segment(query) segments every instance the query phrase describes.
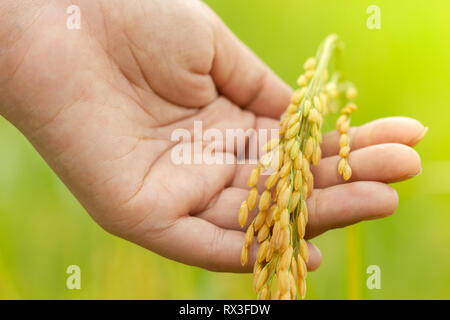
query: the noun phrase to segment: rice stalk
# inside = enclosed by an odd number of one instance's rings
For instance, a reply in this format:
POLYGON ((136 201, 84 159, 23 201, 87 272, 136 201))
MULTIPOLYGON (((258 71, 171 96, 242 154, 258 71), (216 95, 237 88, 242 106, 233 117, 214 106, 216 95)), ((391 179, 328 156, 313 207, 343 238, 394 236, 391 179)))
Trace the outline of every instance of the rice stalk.
POLYGON ((257 166, 252 170, 248 182, 251 189, 247 198, 242 204, 239 213, 239 222, 241 226, 246 226, 250 210, 256 207, 258 195, 258 184, 261 174, 270 168, 273 170, 264 183, 264 189, 259 198, 258 208, 259 212, 249 224, 242 250, 241 262, 244 266, 248 261, 249 247, 255 242, 249 239, 256 234, 256 241, 260 244, 253 270, 254 280, 253 285, 259 299, 274 299, 289 300, 306 297, 307 264, 309 257, 308 246, 306 240, 308 217, 307 199, 314 188, 314 177, 310 168, 321 161, 322 126, 326 115, 331 111, 337 111, 339 105, 343 105, 337 124, 337 129, 340 135, 340 160, 337 170, 345 181, 351 178, 351 168, 348 160, 350 152, 350 140, 348 134, 351 114, 357 109, 353 101, 356 96, 356 90, 352 84, 342 80, 342 73, 335 71, 329 79, 329 65, 332 57, 336 56, 337 64, 343 44, 336 35, 329 35, 319 47, 316 57, 309 58, 304 65, 304 73, 300 75, 297 81, 299 87, 293 94, 290 103, 280 119, 279 137, 268 142, 263 148, 267 153, 262 156, 257 166))

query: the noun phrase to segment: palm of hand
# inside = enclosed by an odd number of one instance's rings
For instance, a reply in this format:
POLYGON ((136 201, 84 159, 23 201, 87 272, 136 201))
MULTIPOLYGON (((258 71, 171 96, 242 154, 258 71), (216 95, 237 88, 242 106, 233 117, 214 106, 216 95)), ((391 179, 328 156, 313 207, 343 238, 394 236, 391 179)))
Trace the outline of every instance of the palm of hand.
MULTIPOLYGON (((5 104, 22 105, 22 110, 7 117, 26 135, 97 222, 109 231, 172 259, 215 270, 242 271, 239 258, 243 237, 237 222, 238 207, 247 194, 245 187, 250 166, 226 165, 175 165, 171 159, 171 151, 178 142, 170 140, 174 129, 184 128, 192 132, 194 120, 203 121, 203 128, 231 129, 276 128, 278 123, 275 119, 289 101, 290 89, 276 77, 232 35, 214 14, 201 3, 180 1, 177 5, 163 1, 139 2, 141 8, 126 1, 82 2, 82 30, 66 30, 63 4, 45 7, 13 48, 4 65, 11 77, 6 86, 10 93, 5 104)), ((337 146, 336 135, 332 133, 326 137, 323 146, 325 159, 314 169, 316 184, 321 189, 315 190, 308 202, 312 212, 308 235, 312 237, 328 229, 391 213, 396 208, 397 196, 384 182, 406 178, 419 170, 420 163, 414 151, 403 144, 415 144, 423 133, 423 127, 412 119, 394 118, 375 122, 353 130, 353 148, 357 149, 350 160, 355 168, 354 182, 343 186, 335 173, 337 146), (352 194, 354 198, 334 204, 347 194, 352 194), (385 153, 374 160, 372 155, 380 149, 385 153), (383 166, 383 158, 392 158, 391 165, 383 166)), ((320 253, 313 247, 309 268, 316 268, 320 262, 320 253)), ((233 153, 233 146, 225 146, 223 152, 233 153)))

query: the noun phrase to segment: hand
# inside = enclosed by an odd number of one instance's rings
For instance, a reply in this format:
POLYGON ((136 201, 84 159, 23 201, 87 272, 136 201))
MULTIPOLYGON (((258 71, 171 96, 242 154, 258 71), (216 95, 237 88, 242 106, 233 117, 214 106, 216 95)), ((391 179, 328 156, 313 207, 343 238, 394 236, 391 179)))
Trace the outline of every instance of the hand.
MULTIPOLYGON (((22 131, 96 221, 109 232, 129 240, 171 259, 212 270, 240 272, 251 270, 252 261, 245 267, 240 266, 240 252, 244 236, 237 219, 240 204, 248 193, 246 183, 252 165, 175 165, 171 159, 171 151, 178 143, 171 140, 171 133, 179 127, 193 131, 194 120, 203 121, 203 130, 210 128, 224 129, 277 128, 278 118, 289 102, 291 89, 271 72, 253 53, 242 44, 207 6, 196 0, 156 0, 140 1, 118 0, 98 1, 80 0, 81 16, 81 30, 68 30, 66 26, 68 0, 34 2, 36 6, 30 15, 9 6, 6 26, 0 36, 0 112, 22 131)), ((398 201, 397 193, 385 183, 405 179, 418 173, 421 167, 419 156, 411 147, 423 137, 425 129, 419 122, 406 118, 387 118, 351 130, 352 152, 349 159, 353 172, 351 183, 343 183, 337 172, 338 136, 333 132, 324 136, 322 162, 313 169, 316 189, 308 200, 310 216, 306 237, 311 238, 332 228, 341 227, 360 221, 387 216, 395 211, 398 201)), ((318 268, 321 258, 319 250, 310 244, 309 270, 318 268)), ((235 152, 229 144, 221 152, 235 157, 235 152)), ((250 260, 254 260, 256 248, 254 244, 250 260)))

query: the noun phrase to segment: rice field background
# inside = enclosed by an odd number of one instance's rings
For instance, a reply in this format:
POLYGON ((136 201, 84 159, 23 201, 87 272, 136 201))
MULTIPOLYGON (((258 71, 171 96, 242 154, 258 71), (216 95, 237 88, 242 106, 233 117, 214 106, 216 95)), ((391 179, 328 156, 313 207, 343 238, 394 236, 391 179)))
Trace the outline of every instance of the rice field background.
MULTIPOLYGON (((316 47, 326 35, 333 32, 339 34, 346 44, 345 55, 347 75, 358 87, 360 93, 357 102, 360 108, 351 121, 355 124, 361 124, 379 117, 403 115, 417 118, 430 129, 425 139, 417 148, 423 159, 423 173, 413 180, 395 184, 400 196, 400 204, 396 214, 384 220, 365 222, 350 230, 359 241, 354 248, 357 253, 348 258, 347 234, 345 230, 332 231, 314 240, 322 251, 323 262, 319 270, 308 276, 308 299, 450 299, 450 122, 450 44, 449 1, 369 1, 229 0, 207 0, 235 33, 289 84, 294 85, 304 60, 315 53, 316 47), (381 290, 369 290, 366 286, 366 267, 377 264, 381 269, 381 290), (368 5, 378 5, 381 10, 381 30, 369 30, 366 26, 368 5)), ((22 135, 1 117, 0 120, 0 299, 254 299, 250 275, 213 273, 167 260, 128 242, 109 235, 95 224, 22 135), (80 265, 82 274, 82 290, 66 290, 66 268, 73 264, 80 265)), ((325 125, 330 131, 335 125, 331 118, 325 125)))

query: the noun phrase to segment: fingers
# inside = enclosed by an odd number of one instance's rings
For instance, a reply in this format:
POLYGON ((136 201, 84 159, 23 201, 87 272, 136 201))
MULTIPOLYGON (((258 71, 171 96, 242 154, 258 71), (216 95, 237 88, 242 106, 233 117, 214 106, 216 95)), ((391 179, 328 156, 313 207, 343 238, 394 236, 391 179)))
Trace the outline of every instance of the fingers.
MULTIPOLYGON (((358 149, 372 145, 387 143, 398 143, 413 146, 417 144, 424 136, 427 130, 420 122, 414 119, 406 117, 391 117, 380 119, 367 123, 359 127, 349 129, 350 142, 352 151, 358 149)), ((321 145, 323 157, 339 154, 339 139, 340 137, 337 131, 333 131, 324 135, 323 143, 321 145)))
MULTIPOLYGON (((144 246, 168 258, 187 264, 204 268, 212 271, 229 272, 251 272, 256 258, 256 254, 258 247, 256 240, 249 250, 249 258, 246 266, 241 266, 241 249, 244 242, 244 232, 232 230, 227 230, 219 227, 205 220, 192 216, 179 219, 169 228, 159 235, 157 239, 152 239, 152 248, 145 245, 150 242, 144 240, 144 246)), ((320 265, 321 259, 321 254, 317 247, 309 243, 309 252, 310 258, 307 265, 309 269, 314 270, 320 265)))
MULTIPOLYGON (((416 120, 404 117, 391 117, 377 120, 356 128, 352 128, 350 131, 352 153, 359 149, 373 145, 393 143, 403 144, 412 146, 418 143, 423 137, 427 130, 422 124, 416 120)), ((339 148, 339 134, 335 131, 329 133, 324 136, 324 140, 322 144, 323 158, 322 162, 327 163, 333 163, 325 158, 338 154, 339 148)), ((242 164, 237 167, 236 174, 233 181, 232 186, 242 188, 247 188, 247 179, 254 165, 250 164, 242 164)), ((278 122, 272 119, 258 117, 256 120, 256 130, 264 129, 271 130, 278 127, 278 122)), ((254 139, 253 143, 259 144, 261 140, 266 140, 258 136, 258 140, 254 139)), ((335 169, 337 170, 337 165, 332 165, 335 167, 329 169, 328 173, 335 169)), ((260 186, 262 186, 266 176, 262 176, 260 186)), ((337 180, 340 181, 336 175, 332 173, 337 180)), ((323 188, 327 185, 318 184, 323 188)), ((400 180, 405 178, 401 176, 400 180)), ((323 167, 323 163, 319 166, 323 167)))
MULTIPOLYGON (((419 156, 415 150, 405 145, 393 143, 385 144, 371 146, 351 152, 348 159, 352 170, 352 175, 350 181, 376 181, 390 183, 405 180, 418 174, 421 169, 421 161, 419 156)), ((315 187, 320 188, 324 188, 345 182, 337 172, 337 168, 340 156, 333 156, 324 159, 317 165, 312 167, 315 187)))
MULTIPOLYGON (((243 189, 235 188, 227 188, 219 195, 213 201, 206 210, 196 215, 197 218, 203 219, 219 227, 220 228, 245 232, 248 226, 256 215, 258 210, 252 210, 249 214, 248 221, 245 227, 242 229, 238 222, 238 213, 241 202, 247 197, 248 191, 243 189)), ((315 270, 320 266, 321 260, 321 254, 319 249, 314 245, 308 242, 310 258, 307 264, 308 270, 315 270)), ((256 245, 256 239, 254 239, 250 252, 249 259, 249 265, 252 266, 255 258, 258 245, 256 245)), ((243 271, 251 271, 251 268, 242 268, 243 271)))
POLYGON ((324 189, 315 189, 307 201, 309 217, 306 233, 306 238, 312 238, 328 230, 336 228, 343 227, 365 220, 375 219, 385 217, 394 213, 398 204, 398 196, 395 190, 391 187, 383 183, 363 181, 340 185, 324 189))
POLYGON ((215 55, 211 73, 213 79, 219 92, 241 107, 244 107, 258 115, 269 116, 267 117, 278 118, 289 103, 291 94, 291 88, 281 80, 248 48, 228 29, 219 17, 215 31, 215 55))
MULTIPOLYGON (((245 233, 241 231, 223 229, 203 219, 197 217, 189 216, 178 219, 170 228, 160 234, 157 239, 152 238, 151 241, 145 241, 153 245, 149 249, 168 258, 187 264, 204 268, 212 271, 233 272, 247 272, 251 271, 250 265, 245 268, 241 266, 241 250, 244 239, 245 233)), ((257 248, 253 247, 249 254, 249 261, 255 257, 257 248)))
MULTIPOLYGON (((366 181, 352 183, 334 186, 324 189, 315 189, 307 201, 309 220, 307 226, 306 234, 307 238, 312 238, 326 231, 334 228, 343 227, 365 220, 369 220, 388 216, 395 212, 398 204, 398 197, 396 191, 391 187, 383 183, 366 181)), ((246 197, 248 193, 246 190, 237 188, 228 188, 223 191, 209 208, 197 216, 210 222, 222 228, 240 230, 245 230, 256 215, 256 210, 249 214, 247 225, 242 229, 238 222, 238 215, 240 204, 246 197)))
POLYGON ((322 256, 320 251, 318 247, 311 243, 312 242, 307 241, 308 246, 309 258, 308 262, 307 263, 307 267, 308 271, 313 271, 317 269, 320 265, 322 261, 322 256))
POLYGON ((196 215, 198 217, 206 220, 220 227, 228 229, 239 230, 245 230, 257 214, 257 208, 249 212, 247 223, 243 229, 238 222, 238 214, 241 203, 247 198, 248 190, 231 187, 223 190, 210 204, 206 210, 196 215))
MULTIPOLYGON (((378 145, 372 146, 352 151, 349 156, 349 162, 352 169, 352 176, 349 182, 354 181, 376 181, 389 183, 401 181, 412 177, 418 174, 421 170, 421 161, 419 156, 415 150, 405 145, 392 143, 378 145)), ((332 156, 323 159, 319 164, 311 168, 314 176, 314 186, 318 188, 324 188, 345 182, 337 172, 337 168, 340 156, 332 156)), ((255 166, 252 164, 242 164, 237 166, 236 173, 233 179, 231 186, 244 189, 248 188, 247 181, 251 171, 255 166)), ((269 175, 261 175, 258 185, 260 191, 264 189, 264 182, 269 175)))

